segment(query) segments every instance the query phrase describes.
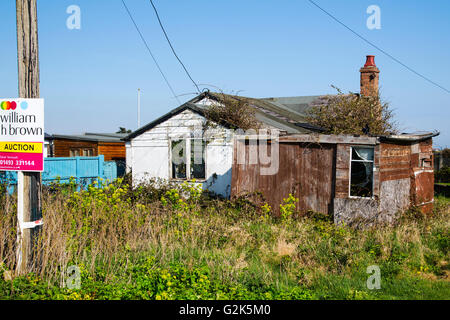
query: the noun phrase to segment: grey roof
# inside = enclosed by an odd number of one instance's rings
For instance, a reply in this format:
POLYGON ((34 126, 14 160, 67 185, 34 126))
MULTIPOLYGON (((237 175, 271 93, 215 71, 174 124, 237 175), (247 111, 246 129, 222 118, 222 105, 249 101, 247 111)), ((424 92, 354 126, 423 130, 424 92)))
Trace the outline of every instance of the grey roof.
POLYGON ((64 139, 78 141, 83 141, 106 142, 122 142, 122 139, 128 135, 126 134, 104 133, 86 133, 83 135, 65 135, 53 134, 52 137, 54 139, 64 139))
POLYGON ((258 120, 264 124, 270 125, 280 129, 287 129, 287 133, 306 133, 322 128, 313 127, 309 130, 296 125, 300 123, 304 124, 307 123, 307 111, 314 106, 327 104, 329 96, 325 95, 317 96, 277 97, 279 98, 254 98, 228 95, 220 93, 206 92, 190 101, 195 103, 201 101, 205 96, 220 101, 224 98, 244 99, 255 111, 257 120, 258 120))
POLYGON ((200 105, 195 104, 190 102, 188 102, 172 110, 166 114, 162 116, 142 127, 133 132, 121 140, 128 141, 141 134, 149 130, 159 124, 184 111, 188 109, 204 116, 204 111, 205 107, 200 105))
POLYGON ((205 98, 208 98, 219 102, 225 97, 246 100, 249 106, 253 108, 255 112, 255 118, 260 122, 268 126, 277 128, 288 133, 299 133, 322 132, 323 129, 307 123, 306 117, 306 113, 308 109, 315 105, 322 105, 327 103, 328 95, 316 96, 285 97, 275 98, 253 98, 229 95, 211 92, 204 92, 198 96, 150 123, 135 131, 124 138, 127 141, 143 133, 164 121, 187 109, 189 109, 203 115, 207 106, 198 103, 205 98))
POLYGON ((290 97, 268 98, 260 99, 278 107, 280 109, 284 111, 289 113, 290 115, 294 114, 304 118, 311 107, 317 105, 325 105, 328 101, 328 96, 323 95, 321 96, 304 96, 290 97))
POLYGON ((127 136, 129 134, 127 133, 89 133, 87 132, 83 135, 90 136, 108 137, 117 138, 123 138, 127 136))
MULTIPOLYGON (((331 97, 330 95, 311 96, 283 97, 273 98, 253 98, 215 93, 207 91, 203 93, 159 118, 126 136, 123 140, 128 141, 187 109, 205 116, 205 110, 209 106, 197 103, 206 98, 220 102, 225 96, 228 98, 245 99, 254 110, 256 119, 262 123, 279 129, 290 135, 314 133, 321 133, 325 131, 323 128, 312 125, 307 122, 307 111, 314 106, 319 106, 326 105, 331 97)), ((381 141, 412 142, 422 141, 439 135, 438 131, 426 132, 404 133, 397 135, 377 136, 381 141)))

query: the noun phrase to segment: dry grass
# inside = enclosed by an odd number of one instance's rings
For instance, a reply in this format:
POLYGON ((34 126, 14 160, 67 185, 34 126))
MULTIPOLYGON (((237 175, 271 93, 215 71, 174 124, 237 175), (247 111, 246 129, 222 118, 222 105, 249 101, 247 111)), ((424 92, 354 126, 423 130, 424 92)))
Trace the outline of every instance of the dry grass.
MULTIPOLYGON (((181 263, 189 268, 200 265, 207 265, 214 278, 230 285, 257 281, 266 286, 290 287, 298 284, 311 285, 323 277, 335 276, 344 277, 365 277, 365 267, 374 264, 380 265, 386 276, 418 277, 431 281, 448 281, 449 243, 449 204, 438 200, 434 216, 418 220, 406 217, 399 225, 380 227, 363 231, 340 227, 325 221, 315 221, 309 218, 278 220, 267 219, 259 215, 257 208, 252 213, 247 206, 244 212, 236 203, 216 200, 180 200, 165 202, 157 200, 144 203, 128 199, 132 191, 125 185, 119 185, 101 191, 95 188, 85 193, 45 193, 43 204, 43 213, 45 224, 40 235, 35 261, 39 262, 28 269, 50 283, 61 283, 67 267, 74 264, 84 266, 95 279, 100 269, 106 282, 113 282, 140 258, 153 255, 160 266, 166 266, 173 262, 181 263)), ((0 253, 1 269, 14 271, 15 259, 15 231, 14 198, 3 199, 4 206, 0 208, 0 253)))
POLYGON ((15 254, 16 250, 16 245, 15 247, 17 231, 16 233, 17 220, 16 207, 14 204, 16 202, 16 198, 5 195, 2 198, 0 195, 0 201, 3 203, 0 207, 0 266, 7 269, 11 269, 15 264, 16 258, 15 254))

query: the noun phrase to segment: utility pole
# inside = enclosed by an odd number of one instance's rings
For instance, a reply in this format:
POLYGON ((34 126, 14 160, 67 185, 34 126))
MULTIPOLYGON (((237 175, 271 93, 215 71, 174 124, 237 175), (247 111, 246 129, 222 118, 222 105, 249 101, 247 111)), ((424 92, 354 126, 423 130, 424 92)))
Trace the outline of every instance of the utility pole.
MULTIPOLYGON (((37 11, 36 0, 16 0, 17 34, 19 98, 39 98, 39 65, 38 42, 37 17, 37 11)), ((41 174, 38 172, 18 172, 18 242, 16 268, 17 275, 24 274, 32 264, 33 244, 33 239, 36 239, 40 228, 30 229, 23 227, 24 222, 36 221, 41 219, 41 174)))
POLYGON ((137 112, 138 118, 137 129, 139 129, 141 125, 141 116, 140 111, 141 113, 140 101, 140 97, 141 99, 140 94, 141 90, 142 89, 138 88, 138 104, 137 109, 138 107, 137 112))

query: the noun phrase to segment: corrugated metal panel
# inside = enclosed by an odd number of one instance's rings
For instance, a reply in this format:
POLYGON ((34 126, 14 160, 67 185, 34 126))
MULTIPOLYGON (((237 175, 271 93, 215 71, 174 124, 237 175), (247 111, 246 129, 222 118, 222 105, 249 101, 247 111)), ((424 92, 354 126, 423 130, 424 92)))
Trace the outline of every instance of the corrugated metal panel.
POLYGON ((260 191, 275 213, 279 214, 279 206, 290 193, 294 194, 299 200, 298 207, 302 213, 311 210, 326 213, 332 213, 332 201, 334 197, 334 186, 335 158, 336 146, 332 144, 321 144, 299 143, 292 142, 279 144, 279 170, 273 175, 260 175, 261 163, 249 164, 249 145, 240 140, 236 139, 235 144, 232 178, 232 196, 238 196, 248 192, 260 191), (246 158, 244 164, 239 164, 236 155, 245 152, 246 158))
POLYGON ((414 149, 414 145, 412 148, 412 156, 411 163, 413 167, 412 170, 412 176, 413 180, 412 185, 412 197, 414 201, 414 204, 420 207, 423 213, 431 213, 433 208, 434 196, 434 178, 433 159, 432 138, 419 143, 414 149))

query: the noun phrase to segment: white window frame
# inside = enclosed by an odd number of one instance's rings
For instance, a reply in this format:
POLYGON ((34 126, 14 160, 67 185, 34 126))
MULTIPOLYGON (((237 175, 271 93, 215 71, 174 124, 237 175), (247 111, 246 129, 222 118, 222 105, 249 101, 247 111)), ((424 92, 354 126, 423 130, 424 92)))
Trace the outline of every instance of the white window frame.
POLYGON ((204 140, 203 138, 183 137, 178 138, 169 138, 169 173, 170 181, 192 181, 195 179, 196 182, 205 182, 207 179, 207 144, 205 144, 204 152, 205 172, 205 178, 201 179, 202 178, 191 178, 191 140, 204 140), (172 151, 172 143, 175 141, 180 141, 182 140, 186 141, 186 178, 184 179, 177 178, 173 178, 173 174, 172 151))
POLYGON ((82 155, 85 157, 93 157, 94 152, 93 148, 83 148, 82 151, 82 155))
POLYGON ((348 194, 349 198, 354 199, 375 199, 374 191, 375 181, 375 174, 376 170, 375 163, 375 146, 371 145, 360 145, 356 146, 351 146, 350 149, 349 170, 349 179, 348 194), (352 197, 351 192, 352 164, 352 161, 359 162, 372 162, 373 166, 372 175, 372 196, 370 197, 353 196, 352 197), (352 157, 353 152, 353 148, 369 148, 373 149, 374 153, 374 159, 370 161, 358 160, 353 160, 352 157))
POLYGON ((78 157, 82 156, 82 149, 78 148, 74 148, 70 149, 69 153, 69 157, 74 158, 74 157, 78 157))

